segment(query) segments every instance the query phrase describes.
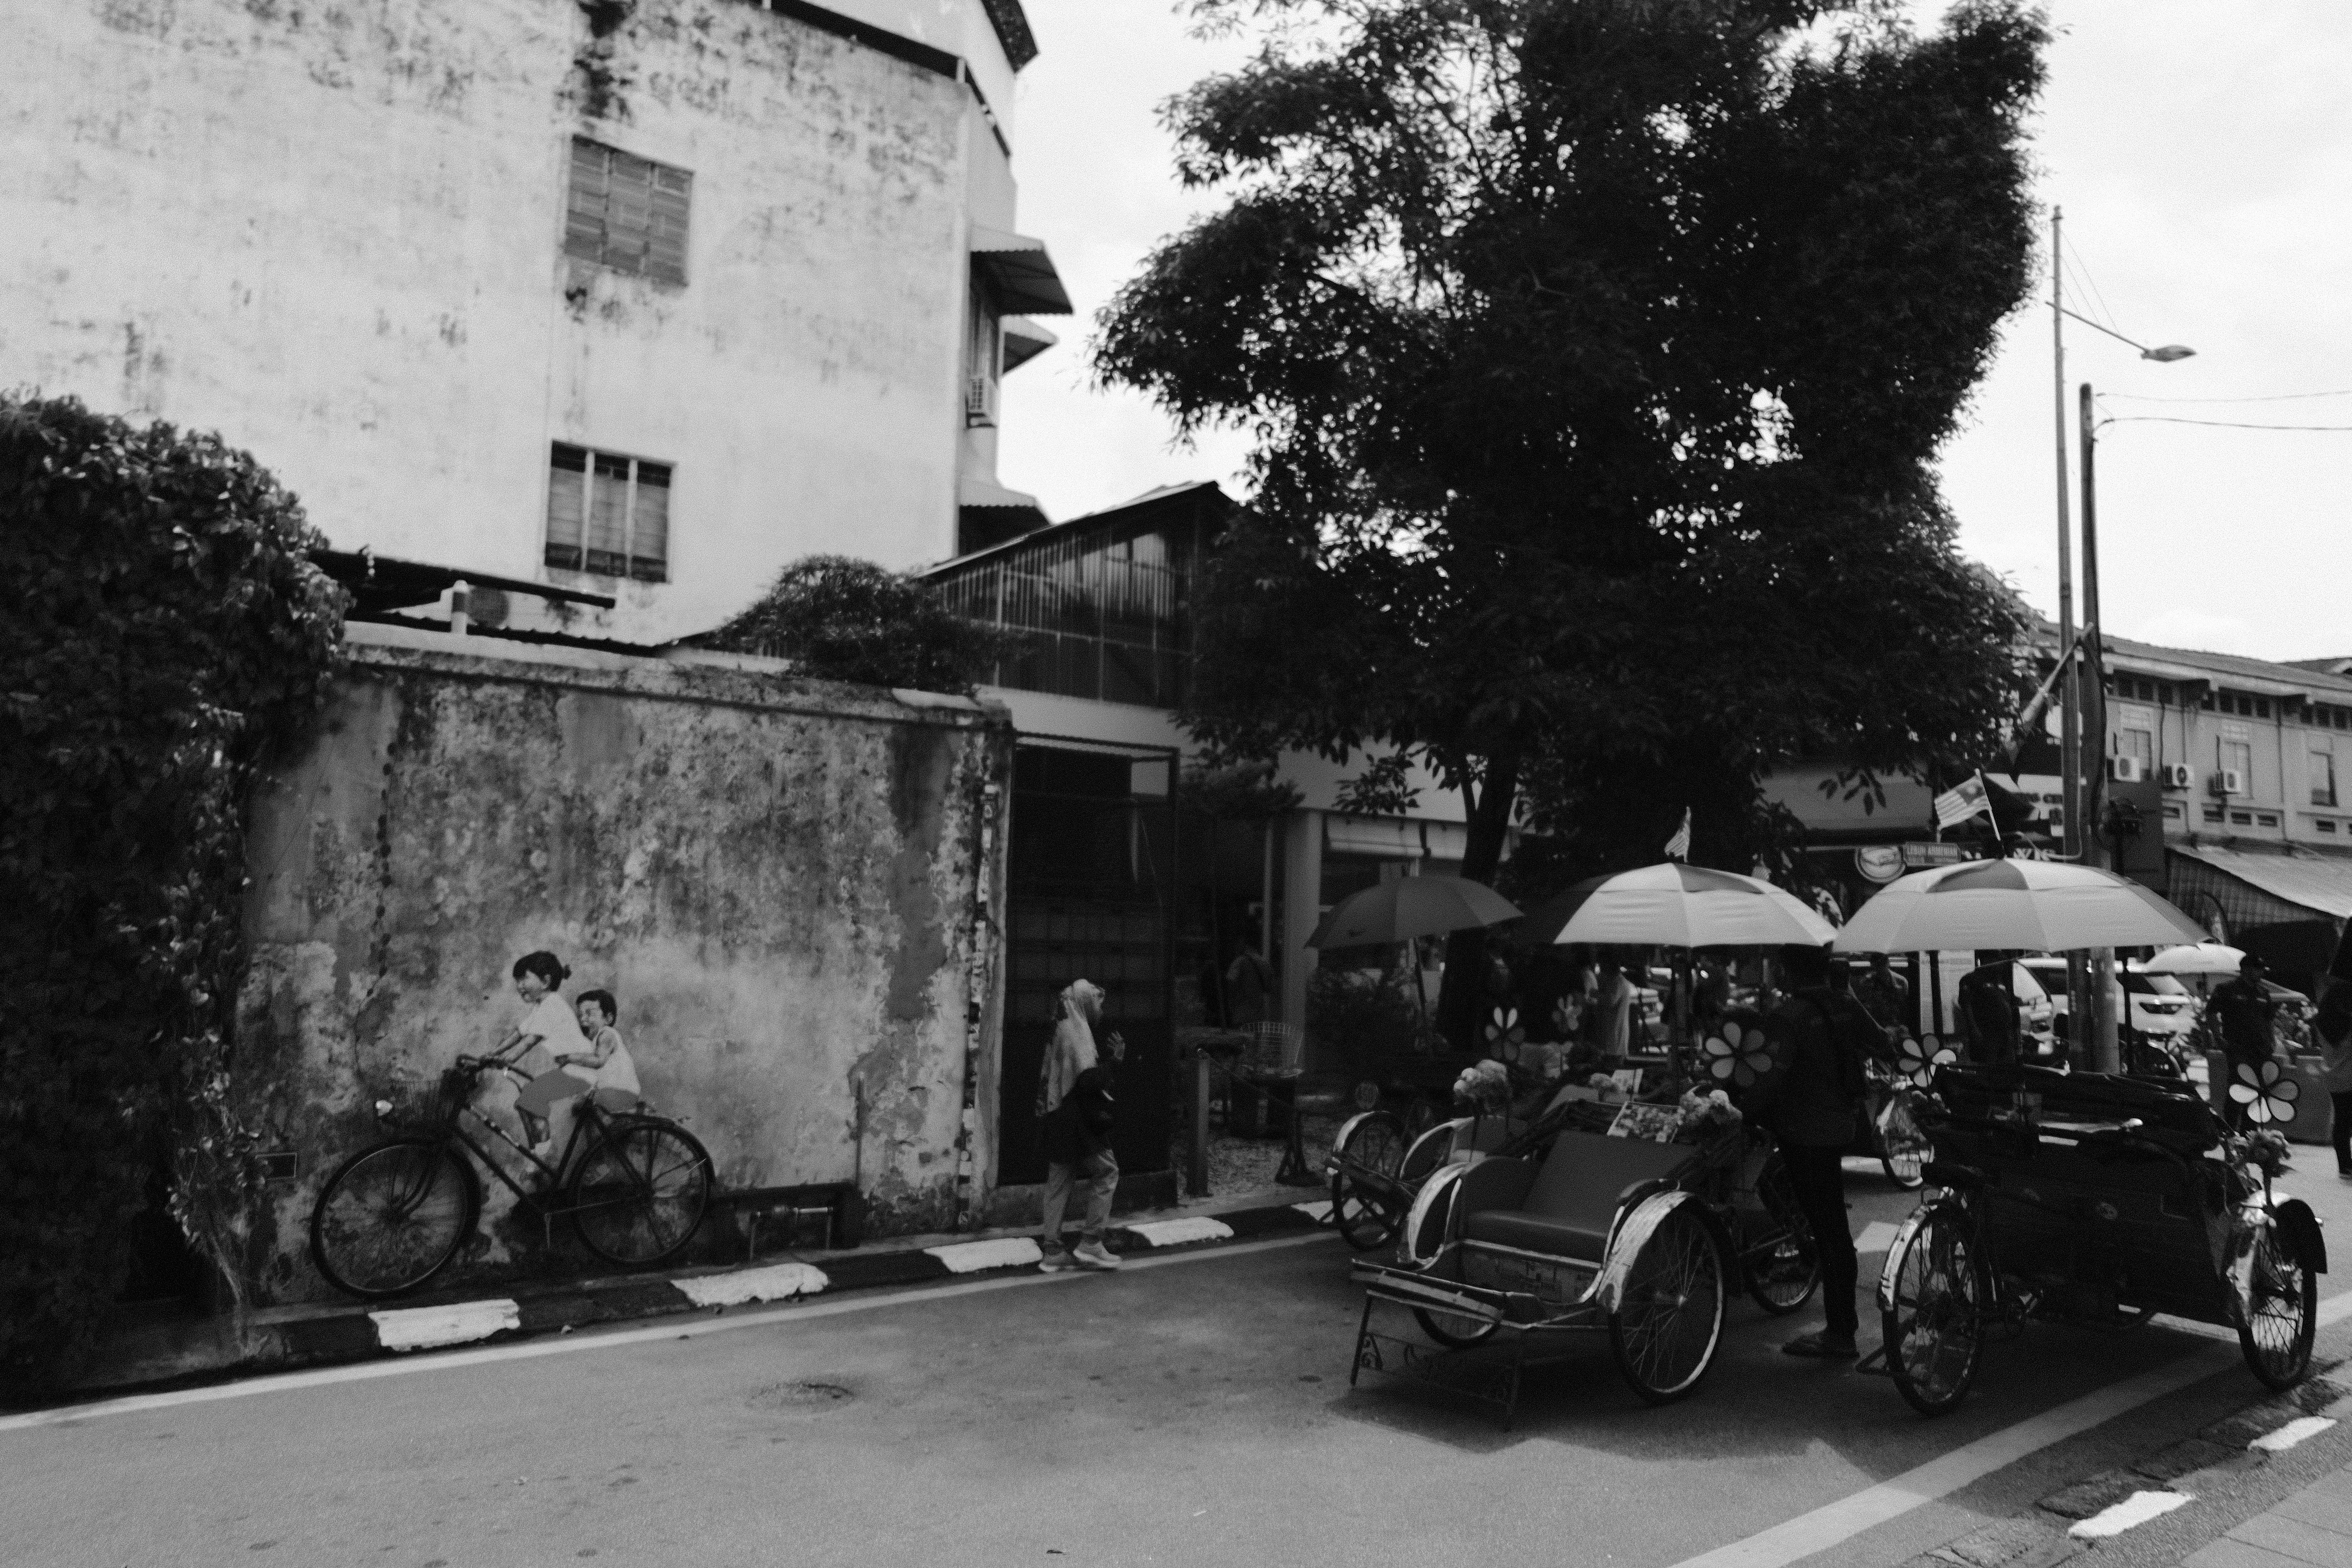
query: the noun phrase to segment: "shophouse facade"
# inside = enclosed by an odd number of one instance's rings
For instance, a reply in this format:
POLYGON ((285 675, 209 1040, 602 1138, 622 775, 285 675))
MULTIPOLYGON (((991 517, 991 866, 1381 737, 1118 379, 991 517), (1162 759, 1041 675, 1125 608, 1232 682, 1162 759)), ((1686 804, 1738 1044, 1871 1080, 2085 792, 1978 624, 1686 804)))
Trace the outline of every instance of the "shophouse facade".
POLYGON ((1044 245, 1016 232, 1014 78, 1038 48, 1018 0, 384 0, 361 7, 257 6, 235 0, 55 0, 11 19, 15 87, 0 125, 0 384, 79 396, 99 411, 217 430, 280 476, 335 547, 614 597, 612 610, 551 609, 523 595, 474 605, 473 616, 643 645, 705 630, 748 603, 788 560, 834 551, 903 567, 957 554, 967 532, 1044 521, 994 470, 998 378, 1053 342, 1032 318, 1070 309, 1044 245))

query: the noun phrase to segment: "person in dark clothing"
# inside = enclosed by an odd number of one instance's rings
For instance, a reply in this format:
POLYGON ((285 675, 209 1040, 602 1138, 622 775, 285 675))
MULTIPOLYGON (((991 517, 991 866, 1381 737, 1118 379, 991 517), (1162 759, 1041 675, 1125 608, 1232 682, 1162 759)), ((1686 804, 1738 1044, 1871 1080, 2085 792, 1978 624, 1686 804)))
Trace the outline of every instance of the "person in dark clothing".
MULTIPOLYGON (((2213 989, 2207 1006, 2221 1037, 2231 1081, 2237 1081, 2241 1065, 2256 1067, 2272 1059, 2276 1052, 2276 1006, 2262 982, 2267 966, 2262 959, 2250 953, 2242 960, 2238 977, 2213 989)), ((2225 1118, 2233 1130, 2244 1130, 2248 1108, 2231 1097, 2225 1100, 2225 1118)))
POLYGON ((2314 1031, 2322 1050, 2325 1066, 2325 1084, 2330 1095, 2332 1112, 2331 1138, 2341 1179, 2352 1180, 2352 980, 2329 980, 2314 1021, 2314 1031))
POLYGON ((1906 1026, 1911 1019, 1910 991, 1906 979, 1893 972, 1886 954, 1870 954, 1868 972, 1853 984, 1853 994, 1882 1028, 1906 1026))
POLYGON ((1979 1064, 2014 1062, 2020 1057, 2021 1035, 2012 964, 2004 953, 1971 971, 1959 981, 1957 1001, 1961 1030, 1969 1046, 1971 1060, 1979 1064))
POLYGON ((1743 1105, 1775 1134, 1800 1208, 1812 1232, 1822 1268, 1825 1327, 1783 1345, 1790 1355, 1847 1361, 1855 1357, 1857 1261, 1844 1198, 1842 1158, 1854 1142, 1864 1093, 1864 1037, 1876 1029, 1858 1004, 1829 988, 1830 961, 1825 950, 1794 947, 1784 950, 1781 966, 1790 986, 1766 1019, 1765 1027, 1780 1067, 1743 1105))

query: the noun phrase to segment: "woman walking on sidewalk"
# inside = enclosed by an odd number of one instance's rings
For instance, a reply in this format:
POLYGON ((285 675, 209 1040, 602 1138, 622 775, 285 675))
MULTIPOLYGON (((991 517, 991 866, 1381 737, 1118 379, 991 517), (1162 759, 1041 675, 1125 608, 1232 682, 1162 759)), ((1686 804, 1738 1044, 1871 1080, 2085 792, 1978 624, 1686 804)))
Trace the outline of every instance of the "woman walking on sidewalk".
MULTIPOLYGON (((1103 1240, 1119 1172, 1108 1140, 1115 1117, 1110 1068, 1098 1059, 1093 1029, 1101 1021, 1103 990, 1081 978, 1059 994, 1057 1023, 1042 1061, 1036 1109, 1047 1162, 1041 1241, 1042 1268, 1051 1272, 1075 1268, 1114 1270, 1121 1261, 1108 1250, 1103 1240), (1062 1247, 1062 1225, 1072 1189, 1082 1173, 1089 1184, 1079 1247, 1069 1252, 1062 1247)), ((1124 1038, 1114 1030, 1102 1040, 1102 1052, 1113 1064, 1123 1058, 1124 1038)))

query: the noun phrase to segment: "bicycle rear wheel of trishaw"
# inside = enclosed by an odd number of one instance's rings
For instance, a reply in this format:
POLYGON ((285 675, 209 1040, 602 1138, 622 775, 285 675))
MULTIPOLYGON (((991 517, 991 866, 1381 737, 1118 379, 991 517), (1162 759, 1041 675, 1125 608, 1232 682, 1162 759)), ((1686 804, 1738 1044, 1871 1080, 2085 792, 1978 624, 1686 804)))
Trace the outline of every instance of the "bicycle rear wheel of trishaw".
POLYGON ((1992 1289, 1985 1263, 1971 1245, 1968 1213, 1956 1205, 1939 1204, 1930 1209, 1891 1264, 1894 1273, 1894 1304, 1881 1312, 1886 1367, 1903 1398, 1922 1415, 1937 1415, 1956 1408, 1969 1389, 1981 1361, 1992 1289))
POLYGON ((1818 1252, 1785 1166, 1776 1150, 1769 1154, 1757 1181, 1758 1199, 1778 1233, 1769 1251, 1749 1254, 1743 1261, 1743 1282, 1751 1300, 1773 1316, 1785 1316, 1802 1308, 1817 1289, 1821 1276, 1818 1252))
POLYGON ((1683 1204, 1668 1213, 1643 1242, 1628 1268, 1617 1306, 1608 1318, 1611 1342, 1621 1372, 1639 1397, 1654 1405, 1680 1399, 1695 1389, 1706 1372, 1719 1342, 1726 1311, 1727 1289, 1723 1253, 1713 1230, 1692 1204, 1683 1204))
POLYGON ((2240 1301, 2239 1333, 2242 1355, 2254 1376, 2268 1387, 2283 1390, 2301 1381, 2307 1372, 2315 1331, 2316 1275, 2294 1241, 2274 1224, 2263 1228, 2256 1238, 2251 1273, 2249 1299, 2240 1301))
POLYGON ((713 1181, 710 1159, 698 1142, 676 1124, 655 1117, 617 1117, 577 1166, 566 1194, 573 1226, 583 1243, 604 1260, 625 1267, 646 1267, 663 1261, 682 1249, 698 1227, 708 1209, 713 1181))
POLYGON ((474 1228, 479 1201, 474 1180, 460 1156, 447 1143, 428 1137, 410 1136, 385 1140, 360 1151, 339 1166, 323 1185, 310 1217, 310 1247, 313 1262, 329 1283, 349 1294, 367 1299, 390 1298, 421 1287, 447 1265, 474 1228))
POLYGON ((1369 1251, 1393 1238, 1402 1217, 1377 1195, 1372 1195, 1350 1174, 1350 1165, 1396 1182, 1408 1150, 1402 1122, 1391 1112, 1375 1110, 1350 1120, 1331 1154, 1339 1167, 1330 1179, 1332 1218, 1344 1241, 1356 1251, 1369 1251))

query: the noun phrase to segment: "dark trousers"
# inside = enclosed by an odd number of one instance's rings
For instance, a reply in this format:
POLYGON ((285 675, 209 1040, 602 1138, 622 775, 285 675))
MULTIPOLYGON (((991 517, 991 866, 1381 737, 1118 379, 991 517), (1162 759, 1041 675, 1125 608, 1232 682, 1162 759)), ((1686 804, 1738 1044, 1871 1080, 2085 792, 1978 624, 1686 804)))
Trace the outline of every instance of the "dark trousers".
POLYGON ((2352 1173, 2352 1090, 2330 1093, 2332 1114, 2331 1138, 2339 1172, 2352 1173))
POLYGON ((1844 1199, 1841 1148, 1783 1144, 1780 1152, 1798 1204, 1814 1237, 1821 1263, 1827 1330, 1833 1334, 1853 1336, 1859 1323, 1855 1303, 1858 1264, 1844 1199))

